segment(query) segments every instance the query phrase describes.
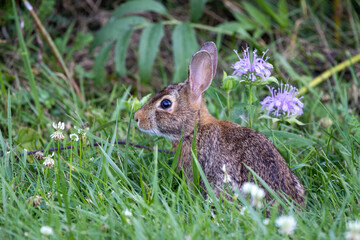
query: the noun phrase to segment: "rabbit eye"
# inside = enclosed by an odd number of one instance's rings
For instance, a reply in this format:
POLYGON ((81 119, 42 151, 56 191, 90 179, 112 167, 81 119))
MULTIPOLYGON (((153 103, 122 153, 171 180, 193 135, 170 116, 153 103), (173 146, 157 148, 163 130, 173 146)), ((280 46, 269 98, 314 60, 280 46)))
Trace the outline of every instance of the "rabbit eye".
POLYGON ((160 106, 161 104, 161 108, 166 109, 170 107, 171 107, 172 103, 170 100, 166 99, 164 99, 163 101, 162 99, 160 106))

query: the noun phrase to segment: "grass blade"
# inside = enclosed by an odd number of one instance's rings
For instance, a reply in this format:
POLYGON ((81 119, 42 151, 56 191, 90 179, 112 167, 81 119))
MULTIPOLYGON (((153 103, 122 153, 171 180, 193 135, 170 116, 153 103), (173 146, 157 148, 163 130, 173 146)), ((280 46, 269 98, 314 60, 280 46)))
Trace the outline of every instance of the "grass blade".
POLYGON ((32 72, 30 60, 28 51, 26 46, 24 40, 20 27, 19 18, 17 12, 16 6, 14 0, 12 0, 13 13, 14 15, 17 34, 19 41, 19 42, 21 49, 21 55, 24 62, 25 70, 28 79, 30 84, 31 93, 35 102, 36 108, 36 112, 35 112, 38 117, 41 123, 42 121, 42 111, 39 99, 38 91, 37 88, 33 73, 32 72))

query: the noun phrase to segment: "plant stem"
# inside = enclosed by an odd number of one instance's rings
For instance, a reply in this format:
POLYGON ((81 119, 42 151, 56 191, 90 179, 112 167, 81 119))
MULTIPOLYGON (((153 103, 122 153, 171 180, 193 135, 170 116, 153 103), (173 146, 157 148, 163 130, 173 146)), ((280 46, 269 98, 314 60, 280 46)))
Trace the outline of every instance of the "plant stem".
POLYGON ((325 80, 329 77, 351 65, 356 63, 360 61, 360 54, 358 54, 353 57, 327 70, 311 81, 309 82, 308 86, 305 86, 300 89, 298 95, 302 95, 307 92, 308 88, 310 87, 314 87, 316 86, 325 80))
POLYGON ((249 88, 249 119, 250 129, 252 126, 252 85, 250 85, 249 88))
POLYGON ((57 154, 58 152, 57 161, 57 167, 56 182, 57 198, 58 198, 60 207, 62 207, 61 186, 60 173, 61 175, 60 162, 60 142, 61 141, 57 140, 58 144, 58 149, 57 154))
POLYGON ((28 9, 35 22, 35 23, 38 28, 53 52, 60 66, 64 72, 70 85, 75 91, 79 98, 83 101, 84 101, 84 99, 79 88, 77 84, 70 73, 61 55, 51 37, 42 24, 40 20, 34 10, 28 2, 29 1, 24 1, 26 6, 28 9))
POLYGON ((72 168, 72 146, 70 149, 70 170, 69 179, 71 185, 72 168))
POLYGON ((228 119, 230 119, 230 91, 227 91, 227 105, 228 115, 228 119))

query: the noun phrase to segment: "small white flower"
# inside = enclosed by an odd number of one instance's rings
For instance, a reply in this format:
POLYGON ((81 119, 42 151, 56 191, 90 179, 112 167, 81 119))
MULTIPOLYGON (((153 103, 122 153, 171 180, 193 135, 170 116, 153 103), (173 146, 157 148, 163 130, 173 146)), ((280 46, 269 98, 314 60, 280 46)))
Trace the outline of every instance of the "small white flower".
POLYGON ((65 128, 65 123, 63 122, 58 122, 57 126, 55 122, 54 121, 52 125, 55 130, 64 130, 65 128))
POLYGON ((262 207, 262 200, 265 196, 265 191, 261 188, 256 185, 256 184, 249 182, 247 182, 243 184, 241 188, 241 192, 246 195, 249 194, 250 194, 251 198, 251 205, 260 208, 262 207))
POLYGON ((55 154, 53 152, 52 155, 47 155, 49 156, 45 157, 45 159, 43 163, 43 165, 47 168, 52 168, 54 165, 54 159, 51 157, 55 154))
POLYGON ((257 188, 257 191, 255 191, 251 193, 252 199, 251 203, 252 205, 257 207, 260 208, 262 207, 262 200, 265 196, 265 193, 263 189, 261 188, 257 188))
POLYGON ((226 173, 224 173, 224 177, 223 182, 226 183, 231 183, 232 181, 230 175, 226 173))
MULTIPOLYGON (((76 126, 73 128, 77 129, 78 134, 84 136, 86 136, 86 131, 84 129, 80 128, 77 128, 76 126)), ((88 128, 85 129, 88 130, 88 128)))
POLYGON ((51 227, 47 226, 42 226, 40 230, 41 234, 49 236, 49 235, 53 235, 54 233, 53 229, 51 227))
POLYGON ((230 176, 226 170, 226 166, 225 163, 222 167, 222 171, 224 172, 224 177, 223 182, 226 183, 231 183, 232 181, 230 176))
POLYGON ((25 147, 24 152, 28 152, 28 151, 25 147))
POLYGON ((79 136, 76 134, 70 134, 70 139, 73 141, 77 141, 75 142, 79 141, 79 136))
POLYGON ((247 194, 251 193, 253 190, 253 189, 257 187, 257 185, 253 183, 249 182, 245 182, 242 186, 241 189, 242 193, 247 194))
POLYGON ((292 235, 295 229, 297 224, 296 219, 292 216, 281 216, 277 218, 275 223, 277 227, 278 227, 280 232, 286 235, 292 235))
POLYGON ((60 122, 56 125, 57 124, 53 122, 52 126, 54 126, 52 127, 56 130, 53 134, 52 133, 50 137, 55 140, 60 140, 64 139, 64 136, 62 132, 64 130, 65 126, 66 125, 62 122, 60 122))
POLYGON ((360 221, 356 220, 357 221, 351 221, 347 223, 347 232, 345 234, 345 238, 349 240, 360 240, 360 221))
POLYGON ((132 216, 132 212, 130 210, 126 209, 125 208, 124 215, 130 217, 132 216))
POLYGON ((265 226, 269 224, 270 220, 269 218, 265 218, 263 221, 263 223, 265 226))

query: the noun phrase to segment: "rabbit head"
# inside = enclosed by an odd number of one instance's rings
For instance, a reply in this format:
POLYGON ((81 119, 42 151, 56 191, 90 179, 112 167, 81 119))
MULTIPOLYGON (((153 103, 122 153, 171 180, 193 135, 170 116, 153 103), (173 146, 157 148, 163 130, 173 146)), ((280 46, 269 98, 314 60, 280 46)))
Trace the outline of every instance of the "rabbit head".
POLYGON ((189 68, 189 74, 184 83, 172 84, 160 91, 154 96, 140 109, 136 112, 134 118, 137 123, 140 130, 148 133, 166 137, 172 140, 179 140, 182 134, 185 136, 193 132, 194 126, 199 119, 200 114, 205 116, 207 111, 201 94, 209 87, 215 74, 217 65, 217 50, 214 42, 208 42, 203 45, 201 49, 193 55, 189 68))

